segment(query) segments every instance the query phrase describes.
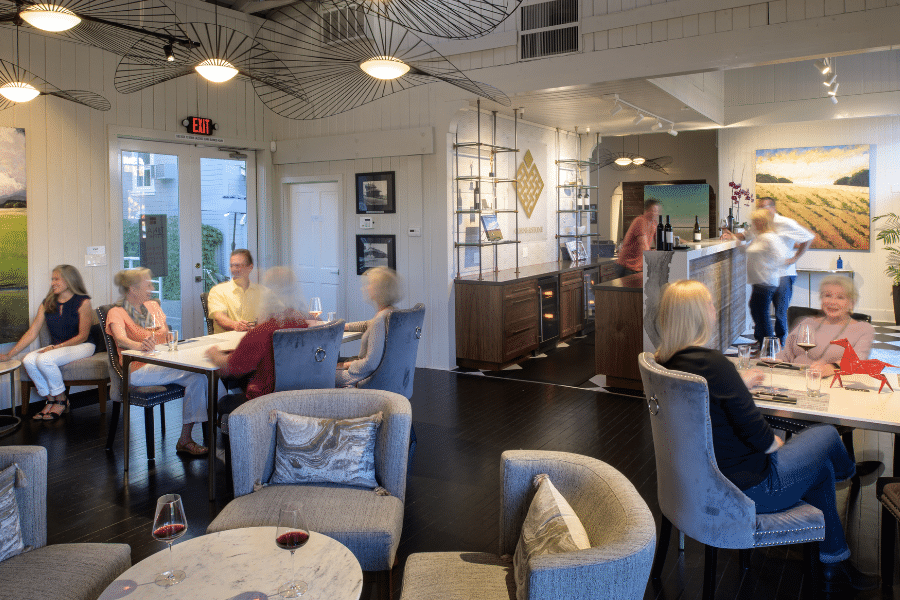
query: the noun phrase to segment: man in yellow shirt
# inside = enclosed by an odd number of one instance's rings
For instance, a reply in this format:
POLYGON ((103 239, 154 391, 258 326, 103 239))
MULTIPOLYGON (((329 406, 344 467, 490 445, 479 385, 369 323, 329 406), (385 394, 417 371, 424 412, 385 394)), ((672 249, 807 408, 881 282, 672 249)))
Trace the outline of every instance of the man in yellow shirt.
POLYGON ((232 280, 215 286, 209 291, 208 302, 209 317, 214 321, 214 333, 229 331, 249 331, 257 322, 257 312, 261 297, 266 288, 251 282, 249 277, 254 267, 251 252, 245 249, 235 249, 230 255, 230 268, 232 280))

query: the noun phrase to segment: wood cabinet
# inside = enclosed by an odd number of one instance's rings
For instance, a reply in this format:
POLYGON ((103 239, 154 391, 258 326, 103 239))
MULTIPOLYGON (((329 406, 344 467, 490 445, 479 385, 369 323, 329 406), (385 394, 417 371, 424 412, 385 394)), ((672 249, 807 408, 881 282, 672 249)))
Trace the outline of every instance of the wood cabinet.
POLYGON ((497 285, 480 285, 473 282, 457 281, 455 286, 456 294, 456 330, 457 364, 464 367, 497 370, 514 362, 538 347, 539 331, 539 302, 536 278, 497 285))
POLYGON ((606 282, 611 280, 615 278, 616 269, 616 265, 615 261, 608 261, 610 262, 603 263, 600 268, 600 282, 606 282))
POLYGON ((560 339, 564 339, 578 332, 583 328, 584 314, 583 300, 584 294, 584 288, 583 271, 578 270, 560 274, 560 292, 559 297, 560 303, 559 307, 560 317, 560 339))

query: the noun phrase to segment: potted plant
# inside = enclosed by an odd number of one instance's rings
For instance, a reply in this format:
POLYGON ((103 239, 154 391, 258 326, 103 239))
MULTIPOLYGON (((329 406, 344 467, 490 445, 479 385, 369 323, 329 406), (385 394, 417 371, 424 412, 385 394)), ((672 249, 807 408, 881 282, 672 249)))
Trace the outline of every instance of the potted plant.
POLYGON ((888 252, 889 252, 885 272, 892 280, 893 303, 895 316, 895 324, 900 325, 900 248, 893 245, 900 243, 900 216, 894 213, 890 213, 873 217, 872 223, 885 219, 885 227, 879 230, 876 239, 884 243, 888 252))

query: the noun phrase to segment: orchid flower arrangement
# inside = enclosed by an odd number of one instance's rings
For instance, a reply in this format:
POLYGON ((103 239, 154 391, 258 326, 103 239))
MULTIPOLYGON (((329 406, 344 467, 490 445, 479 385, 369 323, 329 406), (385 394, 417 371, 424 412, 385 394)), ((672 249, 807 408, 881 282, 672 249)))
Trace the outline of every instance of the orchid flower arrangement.
POLYGON ((748 188, 742 187, 742 184, 731 181, 728 186, 732 189, 731 196, 732 204, 735 210, 734 220, 736 224, 745 225, 740 219, 740 209, 741 205, 748 207, 752 206, 755 199, 754 194, 751 194, 748 188))

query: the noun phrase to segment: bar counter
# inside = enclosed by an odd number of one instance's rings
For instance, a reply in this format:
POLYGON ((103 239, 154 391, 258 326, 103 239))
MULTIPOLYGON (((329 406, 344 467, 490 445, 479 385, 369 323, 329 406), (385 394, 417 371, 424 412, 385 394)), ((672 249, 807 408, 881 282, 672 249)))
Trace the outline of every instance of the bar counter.
POLYGON ((469 275, 456 278, 454 282, 461 282, 490 285, 500 285, 555 275, 576 270, 583 270, 608 264, 613 262, 616 258, 602 258, 589 262, 577 262, 565 261, 544 263, 519 267, 519 274, 513 269, 509 269, 484 273, 483 278, 479 279, 477 274, 469 275))
POLYGON ((643 319, 642 309, 643 299, 643 277, 641 272, 593 286, 596 307, 604 307, 595 312, 595 373, 606 375, 606 386, 641 390, 641 385, 637 357, 643 348, 641 332, 643 319))

